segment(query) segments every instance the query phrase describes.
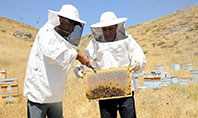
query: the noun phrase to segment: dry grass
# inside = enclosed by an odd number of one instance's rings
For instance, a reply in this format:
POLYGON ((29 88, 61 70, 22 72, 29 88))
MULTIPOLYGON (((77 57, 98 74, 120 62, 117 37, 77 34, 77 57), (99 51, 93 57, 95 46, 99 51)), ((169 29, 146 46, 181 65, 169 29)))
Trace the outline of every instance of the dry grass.
MULTIPOLYGON (((185 86, 175 85, 160 89, 153 90, 149 89, 145 91, 136 91, 135 93, 136 107, 137 117, 140 118, 174 118, 197 118, 198 116, 198 84, 194 84, 190 86, 185 86)), ((67 118, 100 118, 99 113, 98 102, 96 101, 85 101, 83 94, 83 85, 82 80, 74 79, 70 78, 68 81, 65 93, 63 105, 64 112, 64 116, 67 118)), ((3 117, 10 118, 26 118, 26 101, 21 95, 19 99, 16 103, 12 104, 6 104, 2 102, 0 106, 1 111, 0 112, 0 117, 5 118, 3 117)))
POLYGON ((195 85, 187 86, 173 85, 166 88, 163 88, 154 90, 138 91, 135 96, 136 100, 137 116, 140 118, 146 118, 144 117, 151 118, 197 118, 198 116, 198 96, 197 98, 198 92, 197 93, 198 87, 198 85, 197 84, 193 84, 195 85))
MULTIPOLYGON (((198 61, 198 40, 198 30, 197 26, 198 22, 198 7, 196 6, 192 8, 188 8, 185 12, 176 12, 167 16, 151 21, 131 27, 127 29, 128 33, 133 35, 136 40, 142 46, 147 58, 146 72, 151 72, 154 65, 165 65, 165 71, 169 71, 169 64, 176 63, 184 63, 193 62, 194 66, 198 61), (192 24, 193 29, 191 32, 188 27, 184 27, 192 24), (170 33, 173 29, 175 32, 170 33), (180 30, 176 29, 180 27, 180 30)), ((13 78, 17 77, 19 80, 19 97, 14 104, 6 104, 0 99, 0 118, 26 118, 26 99, 22 95, 27 61, 33 41, 16 38, 12 35, 16 30, 26 31, 31 32, 34 38, 38 30, 29 26, 4 18, 0 17, 0 68, 5 68, 7 71, 7 77, 13 78)), ((138 118, 146 118, 144 117, 153 118, 198 118, 198 85, 194 84, 190 86, 183 86, 175 85, 160 89, 154 90, 139 91, 135 92, 136 108, 138 118)), ((73 78, 72 70, 69 75, 68 80, 65 86, 65 93, 63 102, 64 114, 65 118, 99 118, 99 110, 97 101, 85 101, 84 97, 83 80, 73 78)), ((91 38, 91 35, 87 35, 83 40, 79 49, 83 51, 88 42, 91 38)), ((181 74, 185 72, 178 72, 181 74)), ((184 74, 180 76, 186 75, 184 74)))

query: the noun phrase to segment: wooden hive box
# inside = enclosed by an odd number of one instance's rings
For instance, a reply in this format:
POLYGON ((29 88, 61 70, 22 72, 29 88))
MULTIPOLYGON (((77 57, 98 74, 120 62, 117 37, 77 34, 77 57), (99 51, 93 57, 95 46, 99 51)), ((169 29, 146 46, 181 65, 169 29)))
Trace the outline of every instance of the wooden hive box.
POLYGON ((6 70, 5 69, 1 69, 0 67, 0 79, 5 79, 6 77, 6 70))
POLYGON ((16 78, 11 78, 7 79, 0 79, 0 85, 1 89, 0 93, 2 98, 6 103, 10 103, 15 102, 15 99, 19 96, 18 91, 18 79, 16 78))

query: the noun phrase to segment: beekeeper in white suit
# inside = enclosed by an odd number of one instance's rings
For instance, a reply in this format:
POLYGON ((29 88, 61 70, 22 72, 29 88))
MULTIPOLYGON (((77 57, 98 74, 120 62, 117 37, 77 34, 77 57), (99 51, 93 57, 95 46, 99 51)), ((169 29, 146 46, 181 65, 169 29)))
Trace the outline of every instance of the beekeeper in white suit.
MULTIPOLYGON (((95 24, 91 25, 91 29, 94 35, 94 39, 91 40, 88 45, 85 51, 85 52, 88 56, 90 61, 90 63, 96 70, 99 69, 107 69, 111 68, 127 66, 131 66, 130 70, 137 71, 142 71, 146 62, 145 56, 141 48, 138 44, 132 37, 131 35, 127 35, 127 34, 124 27, 126 22, 127 18, 117 18, 115 14, 112 12, 106 12, 101 15, 100 22, 95 24)), ((103 100, 99 100, 99 104, 100 108, 101 118, 116 118, 117 116, 117 110, 119 110, 120 116, 123 118, 135 118, 136 116, 134 98, 132 95, 132 97, 128 97, 116 99, 103 100)), ((77 77, 82 77, 82 72, 87 70, 88 69, 84 66, 83 67, 80 63, 75 67, 74 72, 77 77)), ((135 89, 135 82, 133 77, 132 86, 132 91, 135 89)), ((133 93, 134 96, 134 91, 133 93)))
POLYGON ((73 6, 68 4, 63 6, 58 12, 50 10, 49 11, 48 21, 39 31, 34 42, 29 58, 26 73, 24 84, 24 95, 28 100, 27 106, 28 114, 28 118, 46 118, 46 116, 49 118, 63 118, 62 107, 62 103, 64 91, 64 86, 67 79, 67 76, 70 70, 75 59, 79 60, 83 64, 90 67, 87 55, 83 53, 77 52, 77 46, 81 37, 82 32, 85 22, 79 18, 79 13, 77 9, 73 6))

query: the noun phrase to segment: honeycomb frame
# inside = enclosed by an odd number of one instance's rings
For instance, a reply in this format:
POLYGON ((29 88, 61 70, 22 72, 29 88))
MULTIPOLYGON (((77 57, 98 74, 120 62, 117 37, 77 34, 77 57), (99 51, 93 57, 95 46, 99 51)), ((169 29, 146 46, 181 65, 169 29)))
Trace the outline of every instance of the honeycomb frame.
MULTIPOLYGON (((85 99, 90 100, 95 100, 112 99, 125 97, 132 96, 131 81, 131 73, 129 70, 130 67, 128 66, 125 67, 112 68, 108 69, 96 70, 96 74, 94 71, 89 71, 83 72, 84 88, 85 92, 84 93, 85 99), (103 79, 99 79, 96 77, 101 77, 98 75, 106 73, 107 75, 107 73, 111 75, 111 73, 116 73, 114 74, 120 75, 124 74, 125 76, 124 80, 125 79, 126 81, 122 84, 127 86, 121 86, 120 81, 116 83, 116 82, 112 84, 110 80, 110 83, 105 83, 104 85, 104 81, 107 82, 103 79), (93 83, 87 80, 92 80, 94 78, 94 80, 94 82, 96 78, 96 81, 98 81, 94 83, 99 83, 96 88, 92 87, 89 87, 88 84, 91 86, 91 83, 93 83), (95 78, 94 77, 91 79, 87 76, 96 76, 95 78), (99 85, 101 84, 102 86, 99 85), (87 79, 88 77, 89 79, 87 79)), ((113 78, 112 76, 114 82, 115 81, 116 81, 115 77, 113 78)), ((106 78, 106 80, 109 80, 109 78, 106 78)))

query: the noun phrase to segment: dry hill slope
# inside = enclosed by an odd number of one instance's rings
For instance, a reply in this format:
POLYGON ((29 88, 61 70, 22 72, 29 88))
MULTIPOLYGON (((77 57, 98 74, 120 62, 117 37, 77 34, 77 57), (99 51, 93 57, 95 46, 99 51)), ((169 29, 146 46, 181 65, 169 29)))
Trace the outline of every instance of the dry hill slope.
MULTIPOLYGON (((20 78, 22 78, 18 80, 22 82, 25 74, 26 65, 28 57, 33 41, 38 30, 28 25, 23 24, 6 18, 0 17, 0 68, 5 68, 7 71, 7 77, 13 78, 15 77, 20 78), (22 39, 14 37, 13 34, 16 31, 28 32, 31 33, 33 37, 32 36, 31 40, 22 39)), ((21 86, 18 88, 22 89, 21 86)))
POLYGON ((134 37, 137 41, 142 47, 146 55, 147 59, 147 71, 152 71, 152 66, 155 65, 166 65, 165 70, 168 71, 170 70, 167 68, 168 64, 181 63, 185 63, 194 62, 194 65, 197 65, 198 61, 198 6, 194 6, 194 7, 187 8, 183 10, 177 11, 171 14, 151 21, 141 24, 127 28, 128 33, 133 35, 134 37))

